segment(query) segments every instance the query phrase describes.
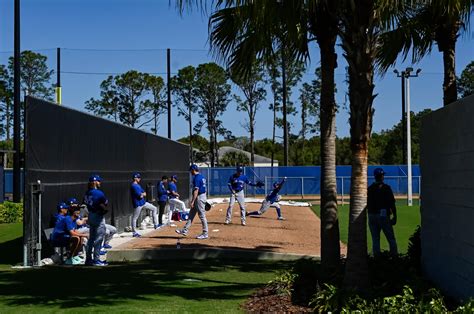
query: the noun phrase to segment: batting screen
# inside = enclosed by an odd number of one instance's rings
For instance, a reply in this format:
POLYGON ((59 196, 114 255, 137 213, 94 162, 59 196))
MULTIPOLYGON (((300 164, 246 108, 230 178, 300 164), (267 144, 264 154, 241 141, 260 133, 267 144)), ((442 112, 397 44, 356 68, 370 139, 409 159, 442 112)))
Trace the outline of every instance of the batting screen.
POLYGON ((103 177, 102 188, 109 200, 109 211, 106 217, 107 222, 121 229, 129 225, 129 218, 132 213, 132 205, 129 191, 132 172, 140 172, 142 176, 141 185, 145 188, 147 184, 156 185, 163 175, 177 174, 179 179, 178 186, 181 195, 186 199, 189 189, 189 146, 177 142, 68 108, 33 98, 28 97, 26 101, 25 166, 25 200, 24 239, 28 252, 27 256, 32 257, 38 239, 39 219, 32 191, 33 185, 40 179, 43 189, 41 196, 41 228, 48 228, 51 217, 56 211, 56 204, 71 197, 81 200, 86 190, 89 176, 96 173, 103 177))

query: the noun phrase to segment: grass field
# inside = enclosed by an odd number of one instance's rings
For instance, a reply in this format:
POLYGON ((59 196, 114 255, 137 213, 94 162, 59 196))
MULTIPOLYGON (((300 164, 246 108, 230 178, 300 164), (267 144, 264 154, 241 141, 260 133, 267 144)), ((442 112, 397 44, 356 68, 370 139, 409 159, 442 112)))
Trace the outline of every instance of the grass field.
POLYGON ((1 254, 0 269, 0 313, 49 312, 182 312, 190 313, 221 312, 231 313, 242 312, 240 306, 252 292, 274 278, 277 271, 290 268, 290 264, 275 262, 250 262, 210 260, 206 261, 174 261, 119 265, 111 265, 105 268, 55 266, 36 269, 14 270, 9 264, 21 262, 21 224, 0 224, 0 250, 1 254), (9 257, 5 257, 18 251, 9 257))
MULTIPOLYGON (((397 223, 394 228, 398 247, 400 253, 406 253, 408 246, 408 239, 414 232, 416 228, 420 223, 420 206, 407 207, 406 201, 397 201, 397 223)), ((339 224, 341 241, 347 244, 348 235, 349 205, 338 206, 339 214, 339 224)), ((381 249, 388 250, 389 246, 382 232, 381 237, 381 249)), ((371 251, 372 242, 369 229, 367 225, 368 249, 370 253, 371 251)), ((320 207, 313 204, 312 209, 319 217, 320 211, 320 207)))

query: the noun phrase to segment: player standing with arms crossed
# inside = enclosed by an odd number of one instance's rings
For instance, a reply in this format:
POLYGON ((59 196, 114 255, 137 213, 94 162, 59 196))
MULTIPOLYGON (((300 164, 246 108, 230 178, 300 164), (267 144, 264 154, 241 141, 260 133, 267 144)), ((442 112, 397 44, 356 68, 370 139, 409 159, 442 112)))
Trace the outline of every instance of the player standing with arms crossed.
POLYGON ((146 193, 140 185, 141 177, 140 173, 134 173, 132 176, 133 181, 131 185, 130 190, 133 207, 134 207, 132 219, 132 225, 133 237, 141 237, 141 235, 136 232, 136 227, 137 221, 142 209, 149 209, 152 213, 154 226, 157 230, 158 226, 157 208, 150 203, 146 201, 146 193))
POLYGON ((281 214, 281 209, 279 204, 280 196, 278 194, 281 189, 287 178, 285 176, 282 181, 278 183, 279 182, 275 182, 273 185, 273 189, 274 188, 271 193, 266 196, 262 203, 261 208, 257 211, 246 213, 246 215, 251 215, 249 216, 257 215, 259 216, 265 213, 270 207, 274 207, 276 209, 278 217, 277 219, 280 220, 284 220, 283 216, 281 214))
POLYGON ((198 239, 208 239, 208 225, 205 212, 205 205, 207 200, 206 195, 206 180, 203 175, 200 174, 198 166, 193 163, 190 167, 190 171, 193 176, 192 182, 193 182, 192 194, 192 198, 190 204, 191 209, 189 214, 189 218, 185 225, 183 229, 176 229, 176 233, 186 236, 194 218, 197 213, 201 221, 203 230, 202 234, 196 237, 198 239))
POLYGON ((100 189, 102 179, 98 174, 90 176, 89 180, 88 189, 84 197, 84 204, 86 204, 89 212, 88 220, 90 231, 89 239, 87 245, 85 265, 101 266, 109 265, 105 262, 100 261, 100 252, 104 237, 106 232, 104 215, 106 214, 108 201, 104 193, 100 189))
POLYGON ((246 216, 244 188, 244 185, 247 184, 251 186, 263 187, 263 183, 259 182, 255 183, 251 182, 245 174, 243 174, 243 167, 238 166, 235 173, 229 178, 228 185, 229 189, 232 193, 230 197, 229 205, 227 211, 225 223, 227 225, 231 223, 232 217, 232 209, 236 199, 239 204, 241 212, 241 225, 244 226, 246 225, 246 216))
POLYGON ((170 222, 171 220, 172 214, 176 209, 182 211, 186 211, 185 204, 183 201, 179 200, 179 195, 177 191, 177 187, 176 184, 178 180, 177 175, 174 175, 170 177, 172 178, 168 184, 169 196, 169 217, 168 221, 170 222))

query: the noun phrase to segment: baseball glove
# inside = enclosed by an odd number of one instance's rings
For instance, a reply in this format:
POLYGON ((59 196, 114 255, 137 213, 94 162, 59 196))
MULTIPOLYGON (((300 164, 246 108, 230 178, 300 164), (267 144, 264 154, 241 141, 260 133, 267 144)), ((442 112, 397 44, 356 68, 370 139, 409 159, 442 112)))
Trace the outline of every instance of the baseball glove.
POLYGON ((209 211, 212 207, 212 205, 208 202, 206 202, 205 205, 205 211, 209 211))
POLYGON ((256 186, 260 188, 264 187, 264 183, 261 181, 257 181, 256 184, 256 186))

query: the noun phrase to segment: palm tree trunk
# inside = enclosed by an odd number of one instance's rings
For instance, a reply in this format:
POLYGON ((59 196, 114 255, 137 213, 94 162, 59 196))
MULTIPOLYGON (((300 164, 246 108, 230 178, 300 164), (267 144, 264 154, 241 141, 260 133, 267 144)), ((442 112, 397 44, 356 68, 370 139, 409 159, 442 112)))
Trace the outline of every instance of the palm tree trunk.
POLYGON ((457 84, 455 70, 455 49, 457 37, 457 33, 459 29, 459 27, 455 25, 448 29, 444 30, 441 37, 438 42, 439 47, 443 54, 444 77, 443 86, 443 102, 444 106, 445 106, 457 100, 457 84))
POLYGON ((335 53, 335 48, 336 34, 325 37, 320 36, 318 42, 320 47, 321 63, 321 96, 320 100, 321 104, 320 114, 321 136, 321 208, 321 260, 323 268, 327 270, 332 270, 338 265, 340 257, 340 241, 337 200, 336 163, 336 138, 335 119, 336 111, 334 73, 337 66, 337 56, 335 53))
POLYGON ((351 192, 349 220, 348 249, 344 282, 346 288, 365 290, 368 286, 367 239, 366 240, 367 220, 366 206, 367 200, 367 175, 368 147, 371 132, 373 111, 372 106, 374 97, 373 92, 374 86, 373 81, 376 40, 377 32, 375 28, 376 23, 375 16, 375 0, 362 0, 355 5, 351 0, 347 2, 344 14, 341 16, 344 30, 341 34, 342 44, 349 67, 349 84, 351 149, 352 155, 351 192))

